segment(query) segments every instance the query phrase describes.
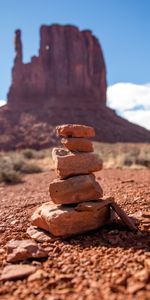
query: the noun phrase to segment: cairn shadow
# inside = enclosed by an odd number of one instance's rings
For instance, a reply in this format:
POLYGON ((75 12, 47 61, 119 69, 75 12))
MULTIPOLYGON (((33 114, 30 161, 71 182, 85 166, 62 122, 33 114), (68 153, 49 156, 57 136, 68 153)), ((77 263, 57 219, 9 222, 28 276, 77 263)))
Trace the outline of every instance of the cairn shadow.
POLYGON ((98 230, 94 230, 87 233, 82 234, 70 237, 63 240, 63 243, 71 245, 79 245, 81 249, 98 247, 115 248, 131 249, 139 250, 150 251, 150 231, 146 230, 143 231, 137 230, 137 232, 133 232, 129 230, 123 225, 119 222, 113 222, 112 224, 104 226, 98 230))

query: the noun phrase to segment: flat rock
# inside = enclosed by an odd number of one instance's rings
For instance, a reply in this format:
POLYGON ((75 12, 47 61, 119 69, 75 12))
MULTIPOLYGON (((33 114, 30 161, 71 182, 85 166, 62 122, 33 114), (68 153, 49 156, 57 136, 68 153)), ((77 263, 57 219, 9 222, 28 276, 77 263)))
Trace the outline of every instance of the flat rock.
POLYGON ((110 200, 111 201, 110 205, 111 207, 120 218, 123 223, 131 230, 133 231, 137 231, 137 230, 136 223, 135 225, 131 218, 129 218, 129 217, 126 213, 117 203, 112 200, 111 199, 112 199, 114 198, 110 198, 110 200))
POLYGON ((150 258, 146 258, 144 261, 145 269, 146 267, 149 271, 150 273, 150 258))
POLYGON ((92 142, 88 139, 84 138, 62 138, 61 140, 61 144, 71 151, 88 152, 92 152, 94 151, 92 142))
POLYGON ((49 274, 43 270, 42 269, 38 269, 35 273, 31 274, 28 278, 28 281, 42 280, 42 279, 50 277, 49 276, 49 274))
POLYGON ((47 257, 48 255, 48 253, 40 246, 34 241, 30 239, 25 239, 27 240, 10 240, 7 244, 8 253, 7 260, 9 262, 15 262, 31 258, 40 258, 47 257))
POLYGON ((83 125, 75 124, 65 124, 56 127, 56 132, 57 136, 70 137, 75 137, 90 138, 95 136, 95 129, 92 127, 83 125))
POLYGON ((142 212, 142 217, 146 218, 150 218, 150 212, 148 211, 144 211, 146 212, 142 212))
POLYGON ((103 191, 101 187, 97 181, 95 180, 95 176, 92 174, 88 175, 82 175, 71 177, 67 179, 63 180, 58 179, 54 180, 50 183, 49 190, 51 199, 54 203, 59 204, 69 204, 82 202, 87 201, 95 200, 101 198, 103 195, 103 191))
POLYGON ((107 223, 111 221, 111 211, 108 204, 103 200, 96 201, 86 202, 81 203, 77 205, 63 205, 59 206, 54 204, 50 202, 45 203, 38 208, 34 213, 31 218, 31 224, 48 231, 55 236, 66 237, 92 230, 100 227, 107 223))
POLYGON ((24 278, 28 276, 36 271, 36 267, 30 265, 24 264, 13 264, 11 265, 7 265, 3 270, 0 279, 1 281, 14 280, 20 279, 24 278))
POLYGON ((53 236, 49 233, 39 228, 32 226, 31 226, 27 229, 26 233, 27 231, 27 233, 30 237, 38 242, 42 243, 45 242, 50 242, 54 240, 55 239, 54 236, 53 236))
MULTIPOLYGON (((130 294, 134 294, 139 291, 146 288, 145 283, 141 282, 137 282, 131 281, 131 284, 128 280, 127 288, 127 292, 130 294)), ((133 297, 132 299, 134 299, 133 297)))
POLYGON ((134 273, 134 275, 133 275, 136 280, 147 283, 149 281, 150 275, 148 270, 146 269, 148 268, 145 268, 141 270, 134 273))
POLYGON ((98 171, 102 169, 102 164, 103 164, 102 160, 99 156, 98 154, 92 153, 73 153, 66 149, 58 148, 54 148, 52 152, 52 157, 54 161, 55 166, 55 170, 57 174, 58 177, 62 179, 66 178, 70 176, 86 174, 92 173, 98 171))

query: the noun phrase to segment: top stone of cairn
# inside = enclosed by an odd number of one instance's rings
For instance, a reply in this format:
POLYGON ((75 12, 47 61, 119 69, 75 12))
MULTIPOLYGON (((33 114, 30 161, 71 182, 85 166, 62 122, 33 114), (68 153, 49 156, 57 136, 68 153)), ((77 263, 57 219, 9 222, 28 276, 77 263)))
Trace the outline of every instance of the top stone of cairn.
POLYGON ((80 138, 78 137, 85 138, 90 138, 95 136, 95 131, 93 127, 83 125, 75 124, 64 124, 66 125, 61 125, 56 127, 56 132, 57 136, 68 137, 75 137, 80 138))

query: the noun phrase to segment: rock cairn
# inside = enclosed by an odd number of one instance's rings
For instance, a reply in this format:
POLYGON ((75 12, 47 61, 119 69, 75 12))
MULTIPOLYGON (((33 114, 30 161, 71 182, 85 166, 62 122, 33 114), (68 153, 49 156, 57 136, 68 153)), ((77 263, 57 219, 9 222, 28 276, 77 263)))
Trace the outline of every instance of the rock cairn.
POLYGON ((49 231, 51 233, 56 236, 67 236, 95 229, 110 221, 110 208, 102 203, 105 201, 99 199, 103 196, 103 190, 97 181, 93 173, 102 169, 102 161, 100 157, 93 152, 93 145, 89 138, 95 137, 95 132, 94 128, 87 126, 73 124, 75 125, 64 125, 56 127, 57 136, 61 137, 61 144, 65 147, 61 148, 54 148, 52 152, 52 157, 54 161, 57 178, 50 183, 49 189, 51 201, 42 205, 41 207, 36 210, 32 217, 32 224, 49 231))
POLYGON ((103 191, 102 188, 96 180, 95 176, 93 173, 102 169, 102 160, 98 154, 94 153, 93 145, 89 138, 95 137, 95 132, 94 128, 84 125, 69 124, 56 127, 57 136, 61 137, 61 143, 64 147, 54 148, 52 152, 52 156, 55 166, 55 170, 58 177, 50 183, 49 189, 50 197, 50 201, 45 203, 35 211, 32 217, 32 225, 33 225, 50 232, 52 235, 60 237, 65 237, 99 228, 101 226, 108 223, 113 219, 114 211, 116 211, 126 225, 132 229, 136 229, 135 228, 126 215, 111 198, 105 200, 101 199, 103 195, 103 191))

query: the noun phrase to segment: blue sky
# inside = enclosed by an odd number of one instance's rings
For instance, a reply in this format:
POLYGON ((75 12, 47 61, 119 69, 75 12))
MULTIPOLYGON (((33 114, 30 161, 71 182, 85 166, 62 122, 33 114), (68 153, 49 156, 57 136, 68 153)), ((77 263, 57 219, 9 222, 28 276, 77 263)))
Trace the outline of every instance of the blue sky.
POLYGON ((99 39, 103 49, 104 53, 107 70, 107 81, 109 86, 119 82, 128 82, 138 84, 150 83, 150 40, 149 36, 150 32, 150 0, 54 0, 0 0, 0 99, 6 99, 6 95, 11 81, 11 69, 13 65, 14 51, 13 43, 14 31, 19 27, 22 31, 23 44, 24 62, 29 61, 30 57, 38 52, 39 44, 39 28, 41 24, 50 24, 54 23, 67 24, 72 24, 76 25, 81 29, 91 29, 99 39))

